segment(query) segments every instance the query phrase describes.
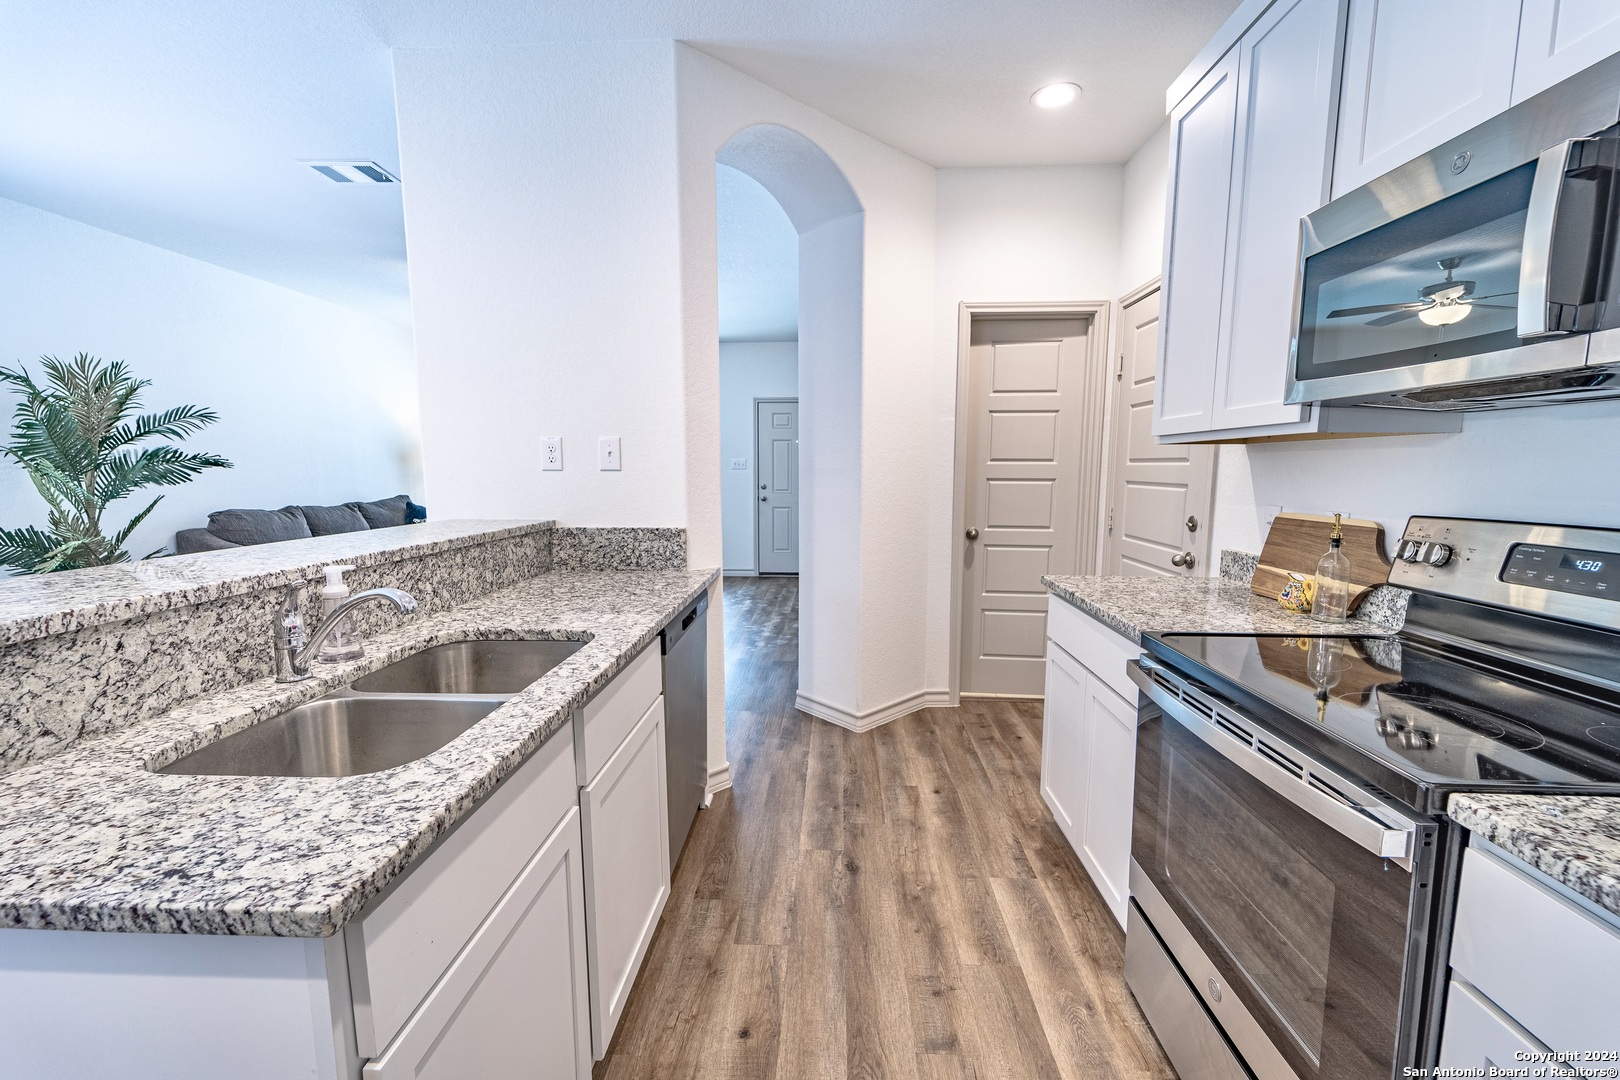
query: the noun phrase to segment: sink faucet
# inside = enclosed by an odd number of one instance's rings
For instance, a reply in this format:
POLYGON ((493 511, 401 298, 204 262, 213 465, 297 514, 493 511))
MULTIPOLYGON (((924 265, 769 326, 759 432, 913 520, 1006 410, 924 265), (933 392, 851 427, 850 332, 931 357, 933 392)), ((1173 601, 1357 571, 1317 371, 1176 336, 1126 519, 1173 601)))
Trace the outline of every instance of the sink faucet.
POLYGON ((340 602, 306 639, 302 619, 298 611, 299 600, 308 584, 301 580, 287 584, 274 635, 276 678, 278 682, 298 682, 310 677, 310 663, 325 640, 353 608, 369 601, 385 601, 391 603, 404 615, 416 611, 417 602, 409 593, 393 588, 375 588, 356 593, 340 602))

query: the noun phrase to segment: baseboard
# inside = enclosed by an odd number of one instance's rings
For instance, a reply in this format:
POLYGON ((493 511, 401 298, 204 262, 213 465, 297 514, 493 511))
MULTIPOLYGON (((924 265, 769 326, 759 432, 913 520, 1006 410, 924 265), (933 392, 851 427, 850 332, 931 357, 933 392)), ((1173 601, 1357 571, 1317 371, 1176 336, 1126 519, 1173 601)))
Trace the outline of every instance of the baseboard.
POLYGON ((722 569, 722 577, 743 577, 758 576, 757 570, 751 568, 749 569, 722 569))
POLYGON ((964 699, 1017 700, 1030 700, 1037 701, 1044 700, 1044 695, 1036 694, 1007 694, 985 693, 963 691, 958 695, 964 699))
POLYGON ((703 804, 705 808, 709 806, 715 794, 732 786, 732 781, 729 762, 725 762, 715 769, 709 770, 703 804))
POLYGON ((857 733, 865 732, 921 709, 935 707, 948 707, 950 703, 949 690, 926 690, 905 696, 889 704, 861 714, 856 714, 813 698, 801 692, 796 695, 795 707, 800 711, 857 733))

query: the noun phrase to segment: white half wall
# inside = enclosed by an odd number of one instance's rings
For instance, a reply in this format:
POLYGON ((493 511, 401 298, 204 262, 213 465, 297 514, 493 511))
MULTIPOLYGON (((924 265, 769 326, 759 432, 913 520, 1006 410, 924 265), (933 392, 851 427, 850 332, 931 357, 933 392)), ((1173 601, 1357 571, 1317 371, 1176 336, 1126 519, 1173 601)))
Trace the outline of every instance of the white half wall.
POLYGON ((766 398, 793 398, 798 396, 798 342, 779 342, 721 342, 719 349, 721 448, 721 487, 723 538, 723 566, 727 573, 750 573, 757 570, 756 494, 758 469, 755 452, 755 400, 766 398), (734 467, 739 460, 745 463, 741 469, 734 467))
MULTIPOLYGON (((39 378, 38 356, 51 354, 65 361, 80 351, 128 363, 137 377, 153 380, 143 405, 149 412, 181 404, 208 405, 222 420, 182 445, 227 456, 236 468, 208 471, 188 485, 137 495, 115 506, 108 519, 115 528, 159 492, 165 499, 133 535, 127 548, 137 557, 170 544, 177 529, 205 526, 208 512, 225 508, 337 503, 406 493, 423 502, 415 363, 409 328, 12 201, 0 200, 0 295, 5 297, 5 316, 0 321, 0 363, 14 367, 20 360, 39 378)), ((45 523, 45 505, 19 466, 0 462, 0 521, 9 526, 45 523)), ((11 401, 8 395, 0 403, 9 428, 11 401)), ((446 516, 427 499, 434 517, 446 516)))
POLYGON ((954 471, 959 309, 962 302, 1025 302, 1110 301, 1118 295, 1123 169, 1118 166, 1055 166, 1049 167, 944 169, 938 171, 938 264, 934 324, 934 364, 943 377, 931 384, 935 393, 930 439, 922 455, 930 489, 943 494, 930 508, 926 531, 929 566, 937 575, 929 590, 928 685, 947 686, 957 659, 951 655, 950 631, 959 614, 951 594, 951 573, 962 549, 951 519, 957 481, 954 471))

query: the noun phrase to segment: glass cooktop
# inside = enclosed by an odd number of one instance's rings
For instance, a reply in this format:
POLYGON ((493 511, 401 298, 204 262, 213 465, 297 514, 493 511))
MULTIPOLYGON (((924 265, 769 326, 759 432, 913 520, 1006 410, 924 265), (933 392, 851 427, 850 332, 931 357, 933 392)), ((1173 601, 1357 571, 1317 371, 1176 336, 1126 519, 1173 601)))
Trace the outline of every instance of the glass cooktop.
MULTIPOLYGON (((1266 706, 1258 717, 1315 746, 1330 741, 1384 767, 1353 770, 1420 809, 1439 809, 1437 794, 1460 790, 1620 790, 1620 709, 1462 662, 1427 645, 1400 638, 1163 634, 1144 635, 1149 651, 1243 705, 1245 696, 1266 706), (1408 782, 1392 784, 1385 769, 1408 782)), ((1332 757, 1347 768, 1345 754, 1332 757)))

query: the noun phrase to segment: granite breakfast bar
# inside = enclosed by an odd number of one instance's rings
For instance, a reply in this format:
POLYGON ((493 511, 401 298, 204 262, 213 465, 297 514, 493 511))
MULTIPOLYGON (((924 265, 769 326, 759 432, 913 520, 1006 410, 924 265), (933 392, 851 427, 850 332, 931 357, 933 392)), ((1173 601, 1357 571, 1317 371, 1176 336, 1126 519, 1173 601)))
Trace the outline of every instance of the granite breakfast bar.
MULTIPOLYGON (((500 805, 534 805, 535 773, 589 701, 651 647, 654 679, 661 628, 716 583, 718 571, 688 569, 679 530, 559 530, 549 522, 408 526, 403 537, 334 537, 173 559, 146 571, 148 589, 109 599, 105 574, 82 594, 51 593, 75 584, 26 579, 11 598, 0 592, 0 681, 7 681, 7 771, 0 775, 0 987, 19 1007, 0 1011, 0 1076, 25 1075, 30 1021, 78 1002, 87 1054, 80 1071, 55 1059, 60 1075, 93 1075, 115 1042, 127 1068, 102 1075, 220 1075, 221 1059, 202 1051, 164 1064, 162 1046, 180 1038, 229 1048, 233 1075, 352 1075, 404 1021, 386 1026, 356 1000, 356 1019, 343 1020, 356 946, 343 931, 415 879, 410 872, 500 805), (568 639, 585 645, 435 753, 386 771, 343 777, 192 776, 153 772, 198 747, 336 690, 407 655, 444 643, 483 639, 568 639), (271 634, 265 605, 320 563, 358 563, 361 586, 398 583, 424 600, 418 615, 373 620, 362 660, 315 666, 310 680, 286 685, 267 678, 271 634), (142 651, 133 694, 151 679, 182 699, 152 716, 134 699, 121 709, 119 682, 94 687, 86 715, 77 716, 71 664, 142 651), (308 1032, 310 1013, 279 1034, 273 1018, 239 1015, 247 998, 211 1000, 220 984, 269 986, 261 1006, 286 1008, 284 976, 296 968, 314 980, 294 994, 333 1002, 330 1030, 308 1032), (167 633, 202 612, 208 629, 196 642, 200 662, 226 664, 225 687, 186 670, 187 637, 167 633), (93 637, 60 656, 50 650, 75 634, 93 637), (157 621, 164 636, 155 643, 142 621, 157 621)), ((575 792, 573 751, 547 768, 575 792)))

